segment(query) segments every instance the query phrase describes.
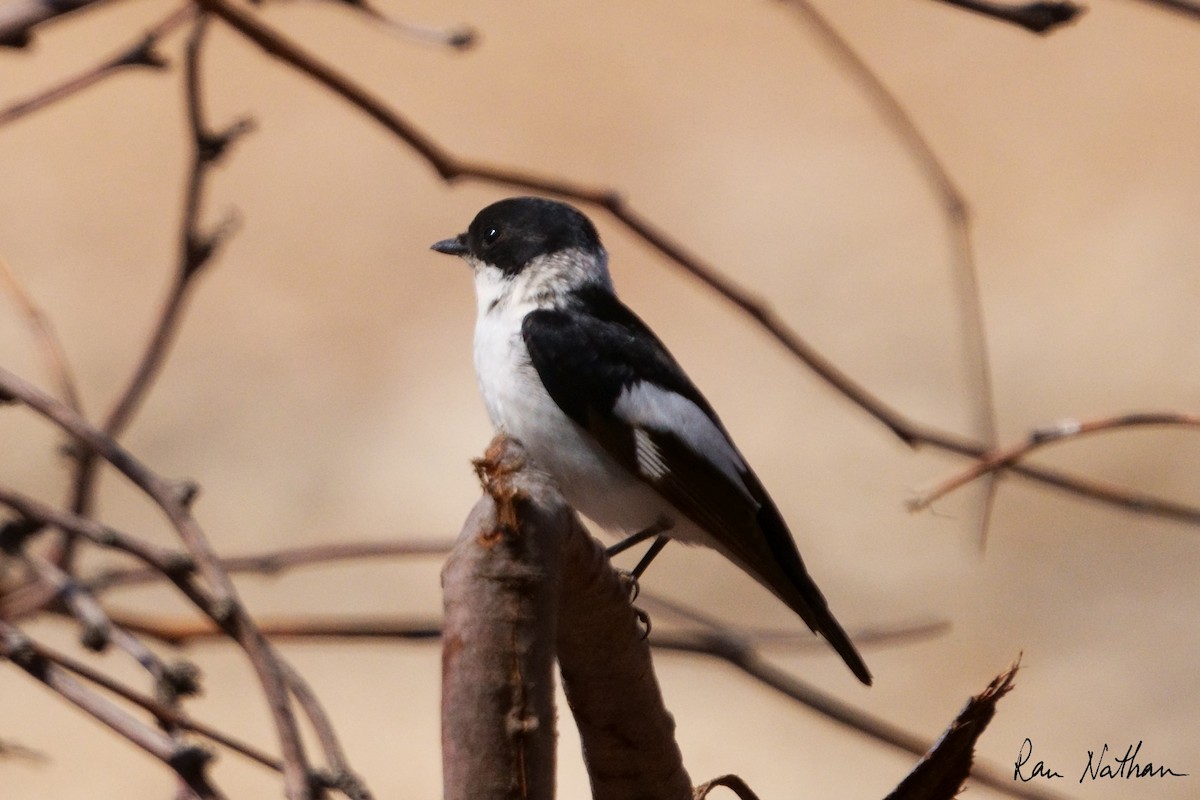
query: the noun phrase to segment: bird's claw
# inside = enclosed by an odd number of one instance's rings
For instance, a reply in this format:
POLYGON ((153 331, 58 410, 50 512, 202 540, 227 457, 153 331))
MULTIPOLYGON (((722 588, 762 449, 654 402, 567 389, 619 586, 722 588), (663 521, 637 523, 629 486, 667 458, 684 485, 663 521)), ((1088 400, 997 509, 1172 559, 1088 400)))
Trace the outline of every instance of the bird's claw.
POLYGON ((634 573, 623 569, 617 569, 616 571, 620 579, 626 586, 629 597, 629 603, 634 603, 640 594, 640 584, 638 576, 634 573))
POLYGON ((644 641, 649 637, 652 627, 650 615, 645 610, 635 607, 633 609, 638 620, 644 627, 643 631, 640 638, 644 641))

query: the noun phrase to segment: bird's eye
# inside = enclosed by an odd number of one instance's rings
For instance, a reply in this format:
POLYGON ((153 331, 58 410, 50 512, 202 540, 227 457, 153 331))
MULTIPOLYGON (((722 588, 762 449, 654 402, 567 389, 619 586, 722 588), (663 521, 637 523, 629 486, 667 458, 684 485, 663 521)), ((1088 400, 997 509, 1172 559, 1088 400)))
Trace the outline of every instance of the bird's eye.
POLYGON ((500 230, 494 227, 487 228, 480 239, 484 247, 489 246, 495 243, 500 238, 500 230))

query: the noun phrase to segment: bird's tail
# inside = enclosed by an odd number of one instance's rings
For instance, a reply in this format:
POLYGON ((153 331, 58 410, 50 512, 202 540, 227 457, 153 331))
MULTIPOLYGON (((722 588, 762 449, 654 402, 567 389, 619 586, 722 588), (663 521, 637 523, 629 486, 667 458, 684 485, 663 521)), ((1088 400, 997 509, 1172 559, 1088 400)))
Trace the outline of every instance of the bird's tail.
POLYGON ((872 676, 847 634, 832 614, 824 597, 807 571, 789 531, 773 502, 763 492, 760 498, 761 505, 757 516, 762 539, 738 560, 755 562, 742 564, 746 570, 801 617, 813 631, 819 633, 827 640, 857 678, 865 685, 872 685, 872 676))

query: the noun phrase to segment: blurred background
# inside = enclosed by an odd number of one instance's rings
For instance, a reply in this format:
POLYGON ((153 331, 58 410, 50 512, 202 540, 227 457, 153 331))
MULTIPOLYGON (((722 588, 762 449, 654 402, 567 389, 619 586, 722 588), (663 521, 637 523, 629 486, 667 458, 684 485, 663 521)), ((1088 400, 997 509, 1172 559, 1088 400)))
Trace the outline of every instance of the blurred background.
MULTIPOLYGON (((274 3, 255 11, 351 76, 457 155, 620 190, 633 206, 741 286, 766 299, 784 321, 861 383, 914 420, 970 435, 984 399, 965 334, 950 228, 939 198, 900 139, 798 15, 783 3, 415 2, 379 7, 410 22, 476 27, 481 42, 464 53, 406 40, 333 3, 274 3)), ((736 310, 594 209, 620 295, 656 329, 708 396, 790 521, 810 569, 849 632, 946 620, 951 628, 938 638, 862 648, 877 682, 864 690, 823 643, 770 650, 772 660, 836 696, 932 740, 971 696, 1022 653, 1022 671, 980 744, 981 758, 1009 770, 1024 740, 1064 778, 1048 786, 1071 798, 1192 798, 1200 791, 1198 528, 1103 506, 1013 477, 1000 482, 985 546, 980 546, 981 488, 971 487, 912 515, 905 501, 965 462, 929 450, 912 450, 839 396, 736 310), (1078 783, 1089 752, 1141 742, 1139 759, 1192 777, 1078 783)), ((167 369, 123 442, 162 475, 199 481, 196 516, 221 554, 336 541, 453 537, 480 492, 469 464, 491 437, 470 364, 474 301, 468 269, 427 246, 462 230, 480 207, 515 191, 469 180, 448 187, 408 148, 357 110, 214 23, 204 61, 204 94, 214 127, 250 114, 258 128, 234 148, 210 185, 206 220, 239 210, 242 228, 198 282, 167 369)), ((969 203, 1000 441, 1063 418, 1200 407, 1200 150, 1200 23, 1144 3, 1096 0, 1078 22, 1044 38, 934 2, 822 3, 823 12, 910 112, 969 203)), ((48 314, 64 343, 90 415, 102 415, 129 376, 172 278, 188 153, 179 32, 163 45, 171 71, 130 71, 57 106, 0 128, 0 251, 48 314)), ((725 667, 698 657, 659 654, 658 675, 693 780, 737 772, 763 797, 884 797, 915 759, 849 732, 725 667)), ((328 642, 282 645, 328 706, 354 766, 380 798, 440 795, 438 645, 328 642)), ((0 738, 46 754, 46 760, 0 759, 5 798, 167 797, 172 775, 9 665, 0 666, 0 738)), ((439 558, 303 569, 279 578, 237 579, 254 614, 439 614, 439 558)), ((159 0, 125 0, 39 29, 32 49, 0 52, 0 107, 122 48, 171 8, 159 0)), ((1198 502, 1200 435, 1181 428, 1112 433, 1042 451, 1037 461, 1186 502, 1198 502)), ((674 546, 661 555, 642 586, 738 623, 789 631, 802 627, 784 607, 715 555, 674 546)), ((270 723, 251 672, 234 646, 211 642, 185 650, 205 671, 205 696, 187 705, 194 715, 271 748, 270 723)), ((0 412, 0 481, 57 504, 67 493, 59 434, 19 407, 0 412)), ((107 523, 168 545, 173 535, 150 505, 117 476, 105 474, 97 513, 107 523)), ((49 383, 15 305, 0 297, 0 364, 47 387, 49 383)), ((215 776, 233 797, 281 796, 277 776, 223 754, 215 776)), ((190 615, 170 590, 141 588, 107 596, 111 609, 190 615)), ((570 722, 563 718, 561 796, 584 796, 587 785, 570 722)), ((54 620, 29 627, 41 639, 71 649, 76 628, 54 620)), ((119 652, 97 662, 133 682, 142 678, 119 652)))

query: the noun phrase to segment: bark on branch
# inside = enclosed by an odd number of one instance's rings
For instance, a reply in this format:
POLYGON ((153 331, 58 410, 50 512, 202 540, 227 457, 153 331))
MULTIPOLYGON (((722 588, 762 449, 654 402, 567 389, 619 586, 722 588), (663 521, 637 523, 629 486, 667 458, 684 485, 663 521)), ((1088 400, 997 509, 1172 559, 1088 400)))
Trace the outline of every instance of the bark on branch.
POLYGON ((579 727, 594 797, 684 800, 693 793, 673 736, 674 722, 663 706, 637 612, 630 606, 628 588, 550 481, 528 464, 517 442, 498 436, 476 466, 485 492, 471 514, 444 569, 443 701, 442 706, 444 794, 445 798, 553 798, 555 752, 553 667, 556 648, 567 695, 579 727))

